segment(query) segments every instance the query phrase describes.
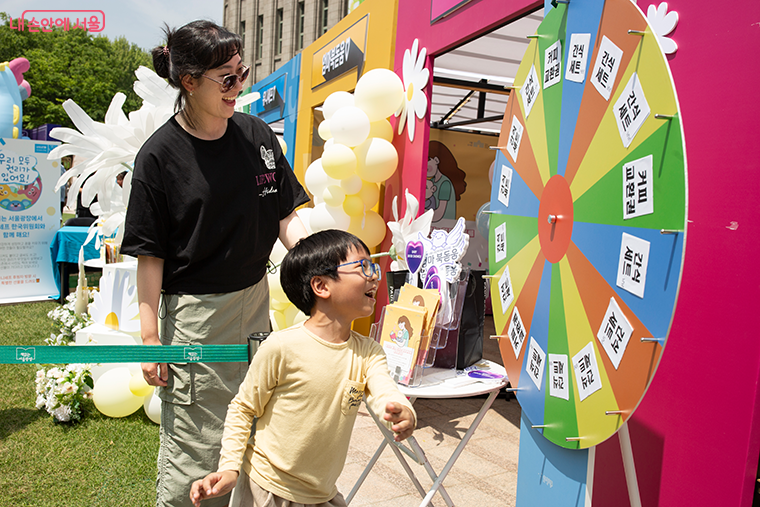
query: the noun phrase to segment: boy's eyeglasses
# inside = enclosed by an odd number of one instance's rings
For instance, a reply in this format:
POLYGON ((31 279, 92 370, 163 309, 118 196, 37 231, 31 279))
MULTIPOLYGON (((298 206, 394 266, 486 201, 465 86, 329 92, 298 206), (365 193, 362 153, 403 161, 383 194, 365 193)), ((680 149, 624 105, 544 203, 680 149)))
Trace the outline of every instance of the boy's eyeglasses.
POLYGON ((229 74, 224 76, 221 81, 218 80, 204 74, 202 76, 208 79, 218 83, 221 85, 220 89, 221 93, 225 93, 236 86, 239 79, 241 83, 246 81, 250 71, 250 67, 243 66, 243 72, 240 74, 229 74))
POLYGON ((376 274, 379 280, 381 277, 381 269, 379 264, 371 262, 369 259, 362 259, 342 264, 337 266, 336 269, 345 266, 360 263, 361 265, 363 275, 368 278, 372 278, 376 274))

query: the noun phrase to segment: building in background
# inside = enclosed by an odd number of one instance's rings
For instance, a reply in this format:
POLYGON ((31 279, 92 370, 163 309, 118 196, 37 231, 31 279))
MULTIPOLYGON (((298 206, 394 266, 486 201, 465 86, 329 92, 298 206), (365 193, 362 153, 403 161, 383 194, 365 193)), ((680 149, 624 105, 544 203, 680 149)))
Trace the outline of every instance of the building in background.
POLYGON ((243 63, 250 66, 252 71, 252 82, 257 82, 269 75, 317 39, 347 14, 351 0, 224 0, 223 23, 226 28, 239 34, 243 40, 243 63))

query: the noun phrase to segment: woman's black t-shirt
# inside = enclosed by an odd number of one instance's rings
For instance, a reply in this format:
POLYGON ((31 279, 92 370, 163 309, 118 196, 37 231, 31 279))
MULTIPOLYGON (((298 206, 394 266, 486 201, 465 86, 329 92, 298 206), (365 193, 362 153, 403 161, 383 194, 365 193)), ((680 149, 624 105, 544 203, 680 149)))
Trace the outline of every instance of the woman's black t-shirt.
POLYGON ((164 259, 163 288, 165 292, 177 294, 203 294, 233 292, 257 283, 266 274, 266 263, 279 233, 279 223, 309 198, 293 173, 273 132, 262 120, 250 115, 235 112, 223 137, 212 141, 201 140, 189 134, 172 118, 146 141, 136 157, 121 253, 134 256, 145 255, 164 259))

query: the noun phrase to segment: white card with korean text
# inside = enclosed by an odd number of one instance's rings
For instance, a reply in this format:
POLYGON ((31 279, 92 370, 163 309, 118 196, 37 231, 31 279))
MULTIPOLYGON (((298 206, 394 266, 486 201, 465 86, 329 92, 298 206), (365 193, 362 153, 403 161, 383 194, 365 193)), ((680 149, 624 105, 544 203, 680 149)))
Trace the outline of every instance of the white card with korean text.
POLYGON ((498 288, 501 302, 502 314, 505 314, 510 305, 514 299, 514 295, 509 272, 509 267, 506 265, 498 283, 498 288))
POLYGON ((590 79, 592 83, 599 93, 608 101, 610 97, 620 65, 621 60, 623 53, 612 41, 603 35, 590 79))
POLYGON ((528 353, 528 357, 526 363, 526 371, 538 390, 541 390, 545 366, 546 354, 533 337, 531 335, 528 353))
POLYGON ((614 297, 611 298, 606 312, 597 334, 598 338, 614 367, 617 370, 624 354, 626 350, 632 334, 633 328, 618 305, 614 297))
POLYGON ((527 119, 535 103, 539 93, 541 85, 534 65, 532 65, 527 77, 525 81, 520 89, 520 93, 522 98, 525 112, 525 118, 527 119))
POLYGON ((549 391, 550 396, 567 400, 569 400, 568 365, 568 356, 563 354, 553 354, 549 353, 548 357, 549 391))
POLYGON ((505 207, 509 207, 509 200, 511 193, 511 186, 513 171, 509 166, 502 164, 499 178, 498 197, 498 201, 502 203, 505 207))
POLYGON ((551 86, 560 82, 561 78, 561 61, 563 56, 560 39, 545 50, 543 89, 545 90, 551 86))
POLYGON ((590 33, 571 33, 570 43, 568 49, 568 60, 566 65, 565 80, 581 83, 585 80, 588 55, 590 48, 590 33))
POLYGON ((520 314, 516 305, 515 305, 512 316, 510 320, 507 333, 515 355, 515 358, 518 359, 526 336, 526 331, 520 314))
POLYGON ((653 213, 654 209, 653 202, 653 158, 651 154, 647 156, 624 164, 622 168, 623 182, 623 217, 625 220, 653 213))
POLYGON ((584 400, 590 395, 602 388, 602 384, 594 349, 593 342, 590 342, 574 356, 572 360, 576 383, 579 395, 580 401, 584 400))
POLYGON ((622 92, 615 104, 613 110, 620 135, 623 145, 628 148, 643 124, 650 114, 650 108, 646 100, 638 75, 634 72, 622 92))
POLYGON ((513 162, 516 163, 519 150, 524 129, 523 125, 518 120, 513 114, 509 137, 507 143, 507 152, 511 157, 513 162))
POLYGON ((646 279, 650 246, 650 242, 623 232, 622 234, 620 253, 616 285, 621 288, 641 298, 644 297, 646 279))
POLYGON ((495 262, 498 263, 506 259, 506 246, 507 248, 506 239, 506 224, 502 223, 494 229, 494 234, 495 262))

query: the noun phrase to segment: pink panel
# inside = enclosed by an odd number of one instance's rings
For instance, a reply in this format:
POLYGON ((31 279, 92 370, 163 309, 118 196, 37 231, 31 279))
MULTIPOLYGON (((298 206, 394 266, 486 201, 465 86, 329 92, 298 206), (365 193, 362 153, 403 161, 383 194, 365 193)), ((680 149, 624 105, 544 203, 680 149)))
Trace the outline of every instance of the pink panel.
MULTIPOLYGON (((689 181, 689 223, 681 291, 668 344, 651 387, 629 423, 643 505, 750 506, 760 450, 759 390, 760 372, 760 335, 757 324, 760 284, 757 254, 760 249, 760 233, 756 214, 760 182, 760 131, 758 127, 757 84, 760 80, 760 67, 750 62, 760 34, 760 4, 755 0, 736 0, 729 4, 705 0, 668 0, 669 10, 679 12, 680 22, 672 36, 680 48, 670 62, 681 106, 686 143, 689 181)), ((628 506, 617 437, 598 447, 593 506, 628 506)), ((639 1, 639 6, 645 11, 650 2, 639 1)))

